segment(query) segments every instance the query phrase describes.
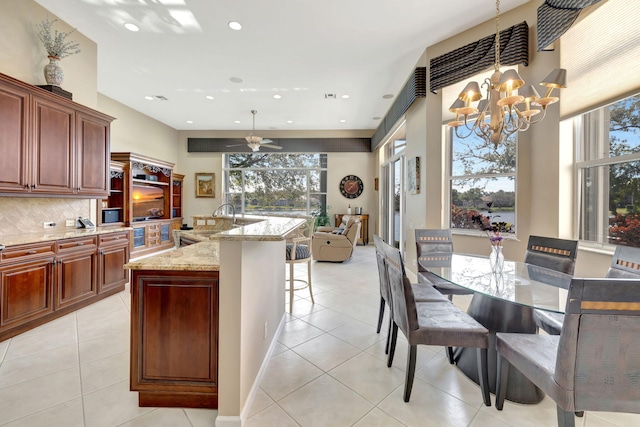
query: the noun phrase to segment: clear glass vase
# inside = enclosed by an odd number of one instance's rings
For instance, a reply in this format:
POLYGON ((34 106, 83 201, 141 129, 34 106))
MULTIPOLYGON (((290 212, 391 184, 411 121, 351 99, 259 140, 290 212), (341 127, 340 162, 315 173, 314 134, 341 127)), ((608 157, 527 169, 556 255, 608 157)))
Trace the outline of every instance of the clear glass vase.
POLYGON ((491 268, 492 273, 496 275, 502 275, 504 264, 504 256, 502 252, 502 245, 491 245, 491 252, 489 257, 491 268))

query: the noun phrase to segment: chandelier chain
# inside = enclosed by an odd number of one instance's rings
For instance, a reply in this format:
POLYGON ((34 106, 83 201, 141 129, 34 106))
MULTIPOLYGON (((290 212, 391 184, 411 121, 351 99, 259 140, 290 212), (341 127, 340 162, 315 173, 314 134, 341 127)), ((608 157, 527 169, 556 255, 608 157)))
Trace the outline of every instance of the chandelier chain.
POLYGON ((499 72, 500 62, 500 32, 499 27, 500 21, 499 23, 500 11, 500 0, 496 0, 496 30, 495 53, 495 59, 494 70, 499 72))

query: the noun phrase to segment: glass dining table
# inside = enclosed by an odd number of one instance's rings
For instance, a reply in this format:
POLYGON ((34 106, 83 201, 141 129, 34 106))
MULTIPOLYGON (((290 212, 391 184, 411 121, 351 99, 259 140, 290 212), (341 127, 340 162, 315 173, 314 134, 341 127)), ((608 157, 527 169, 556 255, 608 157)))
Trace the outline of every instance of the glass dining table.
MULTIPOLYGON (((444 280, 468 290, 473 294, 467 312, 490 331, 490 345, 488 355, 488 363, 490 390, 495 394, 496 363, 495 332, 537 333, 534 318, 534 309, 563 313, 572 276, 552 270, 521 262, 505 260, 501 270, 492 265, 488 257, 458 253, 430 254, 418 260, 423 271, 418 273, 420 281, 444 280), (429 272, 437 277, 430 276, 429 272)), ((544 397, 544 393, 511 366, 506 396, 507 399, 519 403, 539 403, 544 397)), ((475 349, 457 348, 455 354, 456 365, 471 379, 478 383, 476 353, 475 349)))

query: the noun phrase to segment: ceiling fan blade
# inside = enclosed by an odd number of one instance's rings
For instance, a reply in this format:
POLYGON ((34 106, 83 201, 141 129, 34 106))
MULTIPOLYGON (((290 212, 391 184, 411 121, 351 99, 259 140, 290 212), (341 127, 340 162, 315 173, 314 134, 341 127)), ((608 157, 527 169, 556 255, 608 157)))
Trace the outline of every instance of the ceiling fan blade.
POLYGON ((270 145, 265 145, 261 144, 261 147, 274 149, 278 149, 279 150, 284 148, 282 146, 274 145, 268 144, 270 145))
POLYGON ((259 142, 262 144, 269 144, 274 142, 273 140, 265 138, 264 138, 259 142))

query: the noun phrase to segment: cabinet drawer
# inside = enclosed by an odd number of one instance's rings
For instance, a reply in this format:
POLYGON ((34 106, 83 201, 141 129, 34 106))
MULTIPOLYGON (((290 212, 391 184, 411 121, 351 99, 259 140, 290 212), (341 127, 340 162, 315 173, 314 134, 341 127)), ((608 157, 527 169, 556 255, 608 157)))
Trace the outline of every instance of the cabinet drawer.
POLYGON ((61 240, 57 242, 57 247, 58 253, 80 249, 87 249, 89 250, 97 248, 97 240, 95 236, 93 237, 89 237, 70 239, 61 240))
POLYGON ((0 252, 0 262, 6 263, 9 262, 21 262, 32 259, 55 254, 55 242, 48 243, 42 243, 22 245, 10 246, 0 252))
POLYGON ((128 244, 128 232, 123 232, 119 233, 115 233, 105 234, 99 236, 99 247, 112 246, 119 246, 128 244))

